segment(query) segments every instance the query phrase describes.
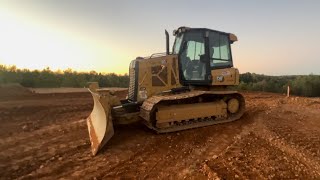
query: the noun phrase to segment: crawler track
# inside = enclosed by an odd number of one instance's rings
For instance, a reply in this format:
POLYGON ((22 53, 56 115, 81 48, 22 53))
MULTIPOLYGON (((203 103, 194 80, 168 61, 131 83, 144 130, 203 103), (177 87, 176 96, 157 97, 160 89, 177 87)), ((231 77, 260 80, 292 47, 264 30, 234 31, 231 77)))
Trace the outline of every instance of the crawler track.
POLYGON ((241 118, 244 113, 245 109, 245 101, 242 95, 234 91, 222 91, 218 92, 202 91, 193 91, 185 93, 165 95, 161 96, 155 96, 150 98, 143 103, 141 110, 140 116, 145 120, 144 123, 150 128, 154 130, 159 133, 165 133, 178 131, 190 129, 212 125, 217 124, 231 122, 241 118), (205 102, 211 102, 218 101, 222 100, 226 102, 231 98, 237 99, 240 104, 239 110, 235 113, 230 113, 228 110, 227 118, 211 116, 210 117, 200 118, 187 119, 180 121, 170 122, 167 127, 162 128, 157 126, 157 120, 155 119, 158 106, 163 105, 193 104, 196 106, 200 103, 205 102), (201 97, 202 102, 198 102, 201 97))

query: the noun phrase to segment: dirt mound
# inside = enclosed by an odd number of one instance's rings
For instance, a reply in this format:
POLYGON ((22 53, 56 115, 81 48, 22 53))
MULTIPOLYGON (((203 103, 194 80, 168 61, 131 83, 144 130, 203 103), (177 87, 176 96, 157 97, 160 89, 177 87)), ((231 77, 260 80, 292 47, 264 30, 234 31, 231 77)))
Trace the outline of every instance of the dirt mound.
MULTIPOLYGON (((94 157, 91 156, 89 136, 85 119, 91 113, 93 106, 93 101, 90 93, 77 93, 32 94, 33 95, 0 102, 0 169, 1 179, 114 179, 124 178, 131 179, 320 179, 320 123, 319 98, 287 97, 281 94, 263 93, 244 93, 246 101, 246 112, 240 120, 234 122, 166 134, 156 134, 140 123, 123 126, 115 126, 115 133, 113 137, 98 155, 94 157)), ((116 95, 122 98, 126 96, 126 91, 117 91, 116 95)))
POLYGON ((24 96, 28 96, 34 94, 28 88, 24 87, 21 85, 17 83, 12 83, 8 84, 4 84, 0 85, 0 100, 11 98, 24 96))

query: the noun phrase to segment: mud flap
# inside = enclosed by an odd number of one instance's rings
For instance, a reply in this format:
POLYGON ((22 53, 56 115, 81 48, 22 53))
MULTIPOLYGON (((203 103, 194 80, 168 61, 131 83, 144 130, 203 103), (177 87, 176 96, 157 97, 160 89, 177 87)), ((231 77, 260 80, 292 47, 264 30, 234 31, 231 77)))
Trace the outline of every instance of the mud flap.
POLYGON ((90 115, 87 119, 88 130, 91 143, 92 155, 96 155, 99 150, 109 141, 114 134, 113 124, 111 112, 112 107, 120 103, 120 101, 118 102, 115 96, 112 96, 110 92, 107 90, 91 88, 89 88, 89 90, 92 95, 94 102, 94 106, 92 111, 90 115))

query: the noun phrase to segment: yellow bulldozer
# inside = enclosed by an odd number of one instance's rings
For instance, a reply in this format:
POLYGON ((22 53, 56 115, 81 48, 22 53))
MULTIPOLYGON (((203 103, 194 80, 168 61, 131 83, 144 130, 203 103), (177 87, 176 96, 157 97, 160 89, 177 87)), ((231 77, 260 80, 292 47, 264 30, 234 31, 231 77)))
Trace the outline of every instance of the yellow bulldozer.
POLYGON ((127 100, 121 100, 115 96, 113 92, 105 88, 99 88, 98 83, 91 83, 88 88, 93 97, 94 105, 92 112, 87 119, 87 122, 93 156, 110 140, 114 133, 113 124, 126 124, 138 121, 142 122, 148 127, 158 133, 165 133, 207 126, 220 123, 230 122, 239 119, 243 114, 245 110, 245 101, 243 96, 236 91, 229 90, 228 86, 234 86, 239 84, 239 70, 233 67, 233 61, 231 51, 231 44, 238 40, 234 34, 203 28, 180 27, 172 32, 175 37, 172 52, 169 51, 169 34, 165 30, 166 40, 166 52, 154 54, 146 58, 139 57, 131 61, 129 68, 129 86, 127 100))

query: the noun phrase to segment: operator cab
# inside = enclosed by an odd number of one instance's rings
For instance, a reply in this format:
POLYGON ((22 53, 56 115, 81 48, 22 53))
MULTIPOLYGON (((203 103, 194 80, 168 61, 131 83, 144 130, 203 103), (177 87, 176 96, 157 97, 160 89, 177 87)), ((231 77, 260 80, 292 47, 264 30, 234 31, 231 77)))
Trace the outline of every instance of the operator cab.
POLYGON ((237 41, 237 37, 231 33, 227 33, 203 28, 193 28, 181 27, 174 31, 175 41, 173 47, 173 54, 178 54, 179 67, 181 84, 186 85, 207 85, 211 83, 211 70, 218 69, 228 68, 233 67, 233 64, 230 44, 237 41))

